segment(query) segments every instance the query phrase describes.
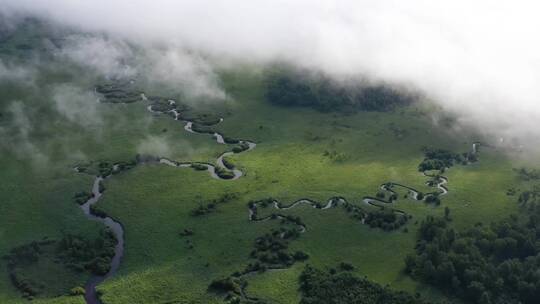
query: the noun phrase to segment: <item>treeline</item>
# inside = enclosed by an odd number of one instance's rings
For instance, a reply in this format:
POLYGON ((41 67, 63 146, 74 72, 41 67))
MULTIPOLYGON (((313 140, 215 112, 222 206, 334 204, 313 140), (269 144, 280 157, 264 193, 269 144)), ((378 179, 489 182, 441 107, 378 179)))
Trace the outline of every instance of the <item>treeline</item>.
POLYGON ((273 71, 267 76, 266 83, 266 91, 265 98, 270 102, 278 105, 287 106, 309 106, 321 111, 388 111, 399 105, 405 105, 412 102, 412 98, 408 95, 397 91, 389 87, 379 85, 375 86, 344 85, 323 74, 314 74, 308 71, 301 72, 290 68, 280 67, 273 71))
POLYGON ((472 303, 489 304, 507 304, 518 303, 529 304, 538 303, 540 298, 540 208, 536 208, 523 218, 512 216, 505 220, 488 225, 478 224, 471 228, 459 232, 450 227, 446 219, 441 218, 429 217, 421 223, 419 231, 419 240, 416 247, 416 253, 407 257, 405 261, 407 272, 414 277, 441 288, 449 293, 472 303))
POLYGON ((363 278, 360 278, 347 271, 352 269, 349 264, 343 263, 338 269, 331 269, 327 271, 320 270, 307 265, 300 276, 300 288, 302 295, 300 304, 404 304, 415 304, 428 303, 417 297, 413 296, 407 293, 395 291, 363 278))

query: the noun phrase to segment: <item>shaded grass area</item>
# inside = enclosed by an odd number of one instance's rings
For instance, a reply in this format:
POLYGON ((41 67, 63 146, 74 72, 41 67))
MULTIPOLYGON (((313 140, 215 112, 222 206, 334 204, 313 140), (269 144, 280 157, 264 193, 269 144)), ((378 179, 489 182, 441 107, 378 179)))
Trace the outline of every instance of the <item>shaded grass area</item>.
MULTIPOLYGON (((11 265, 10 270, 11 279, 26 298, 33 299, 36 297, 52 297, 67 294, 75 282, 85 283, 81 279, 81 274, 72 269, 67 269, 57 258, 56 250, 54 241, 51 243, 44 241, 45 242, 35 243, 36 252, 31 253, 32 257, 28 256, 24 257, 19 253, 12 253, 10 260, 11 265)), ((25 246, 27 251, 30 246, 25 246)), ((19 246, 18 249, 23 249, 19 246)))

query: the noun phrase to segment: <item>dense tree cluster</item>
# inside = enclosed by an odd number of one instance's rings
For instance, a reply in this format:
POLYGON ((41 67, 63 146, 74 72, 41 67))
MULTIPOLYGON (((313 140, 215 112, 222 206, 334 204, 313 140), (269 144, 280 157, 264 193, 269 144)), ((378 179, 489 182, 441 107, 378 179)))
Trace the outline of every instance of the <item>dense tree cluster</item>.
POLYGON ((362 221, 366 224, 373 228, 379 228, 388 231, 394 230, 399 228, 403 226, 407 223, 409 219, 408 215, 397 211, 392 208, 387 207, 383 206, 379 209, 373 210, 365 210, 365 209, 350 203, 346 203, 342 205, 342 206, 347 213, 354 219, 362 221))
POLYGON ((300 289, 302 293, 300 304, 402 304, 416 304, 427 303, 417 297, 414 297, 404 292, 397 292, 370 281, 364 278, 360 278, 347 271, 351 268, 344 269, 340 266, 341 272, 334 269, 327 271, 320 270, 307 265, 300 276, 300 289))
POLYGON ((528 304, 537 303, 540 298, 540 209, 537 208, 524 218, 512 216, 505 220, 488 225, 477 224, 473 227, 462 232, 458 232, 449 226, 446 219, 442 218, 429 217, 422 223, 419 231, 420 237, 416 247, 416 254, 406 257, 406 271, 413 276, 447 291, 456 296, 474 303, 486 304, 519 303, 528 304))
POLYGON ((67 235, 58 242, 58 254, 67 266, 80 271, 87 269, 92 273, 98 275, 105 275, 110 269, 110 264, 115 252, 114 252, 117 241, 113 233, 109 230, 102 230, 99 237, 93 240, 86 239, 80 236, 71 235, 67 235))
POLYGON ((460 153, 462 154, 452 152, 447 150, 439 149, 434 149, 426 147, 423 150, 425 155, 424 160, 420 163, 418 167, 419 171, 424 172, 422 171, 437 170, 442 172, 446 169, 451 167, 455 164, 464 164, 477 161, 477 157, 475 153, 471 152, 460 153))
POLYGON ((405 214, 398 213, 393 210, 394 209, 382 207, 380 209, 372 211, 368 211, 364 221, 368 225, 372 228, 379 228, 388 231, 394 230, 399 228, 406 224, 408 220, 408 216, 405 214))
POLYGON ((315 75, 308 72, 302 72, 286 68, 279 68, 269 74, 266 83, 266 99, 270 102, 284 106, 308 106, 323 111, 388 111, 399 105, 404 105, 408 104, 413 100, 410 96, 388 87, 379 85, 375 86, 371 86, 345 85, 331 79, 330 77, 320 74, 315 75))

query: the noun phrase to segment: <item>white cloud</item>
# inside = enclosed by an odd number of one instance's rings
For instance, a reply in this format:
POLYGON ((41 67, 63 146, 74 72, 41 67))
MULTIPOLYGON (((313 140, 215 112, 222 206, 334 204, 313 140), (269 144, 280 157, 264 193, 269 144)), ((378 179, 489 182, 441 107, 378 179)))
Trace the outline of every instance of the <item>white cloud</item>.
POLYGON ((203 58, 196 54, 191 54, 183 50, 169 48, 164 50, 160 49, 155 49, 149 50, 149 54, 147 54, 148 61, 144 69, 145 73, 144 77, 150 81, 165 84, 172 88, 176 88, 181 90, 189 97, 201 97, 214 100, 221 100, 226 98, 225 92, 220 88, 218 78, 209 63, 203 58))
POLYGON ((34 125, 28 116, 26 111, 28 110, 22 101, 12 101, 7 108, 7 111, 12 118, 12 126, 8 129, 0 128, 0 133, 4 140, 0 141, 0 146, 9 149, 16 147, 17 157, 23 156, 31 160, 33 165, 43 168, 48 164, 49 159, 47 155, 41 151, 41 149, 33 142, 31 134, 34 130, 34 125))
POLYGON ((12 81, 21 82, 25 84, 29 85, 33 84, 35 73, 33 67, 23 66, 16 64, 4 63, 0 58, 0 82, 5 82, 12 81))
POLYGON ((109 78, 135 77, 137 71, 126 62, 134 55, 131 48, 125 43, 120 40, 108 39, 102 36, 80 35, 73 35, 68 37, 66 42, 63 46, 58 55, 65 57, 77 63, 95 71, 109 78))
MULTIPOLYGON (((279 59, 322 70, 338 76, 363 75, 375 80, 410 86, 418 89, 448 110, 459 114, 461 121, 473 123, 502 136, 526 136, 531 140, 540 137, 540 131, 535 126, 540 117, 540 37, 536 32, 540 25, 540 19, 536 15, 540 8, 537 1, 468 1, 414 0, 408 1, 386 0, 352 0, 336 1, 308 0, 290 1, 278 0, 242 1, 238 0, 220 1, 203 0, 191 1, 156 0, 98 0, 89 2, 62 0, 37 1, 33 0, 3 0, 2 9, 9 13, 22 11, 50 17, 56 21, 90 30, 104 31, 110 35, 126 38, 135 43, 164 46, 168 50, 193 50, 217 58, 264 62, 279 59)), ((190 65, 174 69, 175 61, 184 62, 183 54, 168 51, 163 55, 164 71, 190 71, 190 65)), ((213 86, 212 80, 194 77, 194 88, 213 86)), ((176 74, 180 82, 189 77, 176 74)), ((198 75, 199 67, 192 71, 198 75)), ((207 71, 203 64, 202 71, 207 71)))
POLYGON ((171 155, 171 149, 168 143, 165 138, 156 136, 148 136, 142 140, 139 144, 137 148, 137 153, 142 154, 151 155, 155 156, 166 157, 171 155))
POLYGON ((64 84, 54 87, 52 98, 56 107, 57 111, 70 121, 85 127, 97 126, 101 126, 103 123, 102 115, 98 110, 99 103, 97 97, 90 91, 84 91, 77 87, 64 84))

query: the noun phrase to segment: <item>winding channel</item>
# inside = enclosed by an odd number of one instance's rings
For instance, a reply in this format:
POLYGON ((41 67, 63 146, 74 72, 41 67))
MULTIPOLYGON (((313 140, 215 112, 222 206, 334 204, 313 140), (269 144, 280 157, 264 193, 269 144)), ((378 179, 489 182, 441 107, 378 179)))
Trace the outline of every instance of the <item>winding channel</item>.
MULTIPOLYGON (((387 182, 379 186, 380 190, 388 192, 392 195, 396 195, 396 199, 387 199, 368 196, 362 197, 362 202, 366 205, 381 209, 386 205, 393 205, 397 198, 397 193, 393 188, 404 188, 407 192, 406 197, 416 201, 425 201, 430 196, 441 196, 446 195, 449 191, 446 185, 448 182, 448 177, 437 174, 433 174, 423 171, 422 175, 431 179, 424 184, 430 187, 435 187, 438 191, 424 194, 421 198, 419 195, 421 192, 414 188, 395 182, 387 182)), ((368 213, 354 204, 350 203, 344 197, 336 196, 331 198, 324 204, 310 199, 304 198, 295 201, 288 205, 284 205, 278 201, 273 199, 271 201, 272 207, 277 210, 286 210, 291 209, 303 204, 308 205, 316 209, 325 210, 340 206, 349 206, 362 214, 362 225, 368 213)), ((258 206, 264 204, 269 204, 266 200, 261 200, 250 203, 248 207, 248 220, 258 222, 276 219, 284 219, 285 215, 274 213, 261 217, 258 216, 258 206)), ((474 142, 472 145, 471 153, 476 155, 478 151, 479 142, 474 142)), ((308 228, 303 224, 297 224, 299 232, 304 233, 308 228)), ((401 210, 393 208, 392 211, 403 216, 407 216, 405 212, 401 210)))
MULTIPOLYGON (((103 276, 93 275, 86 283, 84 287, 85 291, 84 298, 87 304, 100 304, 102 303, 95 288, 107 279, 113 276, 117 271, 124 253, 124 229, 121 223, 109 216, 100 217, 93 213, 91 207, 97 203, 101 199, 103 192, 100 186, 103 181, 111 177, 112 174, 104 177, 100 176, 95 177, 91 192, 91 196, 85 203, 80 206, 83 212, 89 219, 101 222, 111 230, 117 240, 112 260, 110 270, 103 276)), ((247 146, 247 148, 239 152, 227 151, 218 156, 215 165, 207 163, 193 162, 179 162, 163 157, 157 157, 150 160, 140 161, 136 164, 157 163, 180 168, 192 168, 194 164, 201 166, 205 166, 211 177, 220 180, 234 180, 240 178, 243 174, 243 172, 231 165, 227 166, 224 162, 224 157, 252 150, 256 147, 256 143, 245 140, 236 140, 234 143, 247 146), (218 175, 218 170, 226 171, 232 173, 233 176, 225 178, 218 175)), ((152 109, 152 104, 146 108, 151 112, 157 114, 165 114, 172 113, 175 120, 185 122, 184 128, 188 133, 209 134, 204 132, 198 132, 192 129, 193 121, 180 119, 180 114, 176 109, 165 111, 157 111, 152 109)), ((222 134, 213 131, 212 135, 218 144, 228 144, 225 140, 222 134)), ((143 93, 141 96, 143 101, 148 100, 143 93)), ((115 163, 112 168, 116 169, 118 167, 115 163)), ((76 172, 81 172, 76 166, 75 168, 76 172)), ((170 100, 171 105, 174 105, 174 101, 170 100)), ((219 122, 224 120, 220 117, 219 122)))
POLYGON ((113 232, 117 240, 114 251, 115 253, 112 259, 110 270, 105 275, 101 276, 94 275, 89 279, 85 285, 85 299, 88 304, 97 304, 101 303, 97 295, 96 288, 97 286, 108 278, 115 274, 118 269, 124 250, 124 230, 121 224, 108 216, 104 218, 94 215, 91 210, 91 206, 97 203, 100 199, 103 193, 100 190, 100 185, 104 179, 103 177, 97 176, 94 181, 92 189, 92 197, 81 206, 82 209, 85 215, 92 220, 99 221, 101 222, 113 232))
MULTIPOLYGON (((258 206, 271 207, 276 210, 289 210, 301 205, 308 205, 315 209, 326 210, 340 206, 344 206, 353 210, 361 215, 361 223, 365 225, 365 220, 367 216, 367 212, 360 207, 347 201, 343 196, 335 196, 322 203, 306 198, 299 199, 287 205, 284 205, 276 199, 254 201, 248 204, 248 220, 255 222, 262 222, 270 220, 288 220, 290 223, 295 224, 299 233, 303 233, 307 231, 306 225, 299 221, 278 213, 271 213, 263 217, 258 216, 258 206)), ((396 196, 396 199, 385 200, 385 199, 368 196, 362 197, 362 202, 367 205, 378 208, 384 208, 384 205, 392 205, 397 199, 397 193, 394 188, 402 188, 406 190, 408 194, 404 197, 409 197, 416 201, 424 201, 430 196, 440 196, 448 194, 448 188, 445 186, 448 182, 448 178, 439 174, 432 174, 425 171, 420 173, 432 180, 426 182, 426 186, 438 188, 438 192, 426 193, 423 197, 419 197, 420 192, 414 188, 401 184, 393 182, 388 182, 379 186, 380 190, 388 192, 396 196)), ((246 292, 246 286, 241 286, 240 291, 240 296, 246 300, 259 300, 255 297, 250 297, 246 292)), ((268 270, 283 270, 291 267, 286 265, 276 265, 267 267, 268 270)), ((478 151, 479 142, 473 142, 471 153, 476 155, 478 151)), ((250 276, 260 270, 253 270, 242 273, 241 276, 250 276)), ((392 212, 399 214, 402 216, 407 216, 406 212, 396 209, 392 209, 392 212)), ((282 232, 278 237, 285 239, 285 232, 282 232)))
MULTIPOLYGON (((124 254, 124 229, 121 223, 109 216, 100 217, 93 213, 91 207, 99 201, 103 194, 100 186, 102 182, 113 175, 104 176, 96 176, 92 187, 91 196, 81 207, 84 213, 89 219, 101 222, 112 231, 116 238, 115 253, 112 259, 110 270, 103 276, 93 275, 85 285, 85 301, 89 304, 101 304, 96 287, 117 272, 124 254)), ((243 172, 231 165, 227 166, 224 161, 225 157, 239 153, 252 150, 256 147, 256 143, 246 140, 235 140, 235 144, 244 145, 248 147, 239 152, 227 151, 218 156, 214 164, 195 162, 180 162, 162 157, 155 157, 150 160, 140 161, 136 164, 157 163, 179 168, 194 168, 194 165, 205 166, 211 177, 220 180, 235 180, 242 176, 243 172), (226 178, 219 176, 218 170, 228 172, 232 174, 226 178)), ((367 212, 357 206, 348 202, 345 198, 337 196, 331 198, 324 204, 305 198, 297 200, 289 205, 282 205, 278 200, 272 200, 273 208, 279 210, 288 210, 300 205, 305 204, 317 209, 325 210, 343 205, 348 206, 363 214, 362 224, 367 212)), ((174 120, 184 122, 184 129, 189 133, 210 134, 218 144, 228 144, 223 135, 217 132, 198 132, 193 129, 193 121, 182 119, 179 111, 175 108, 165 111, 154 110, 152 104, 146 107, 150 113, 172 115, 174 120)), ((398 187, 406 189, 413 200, 423 201, 430 195, 435 195, 435 193, 428 193, 422 198, 417 198, 420 192, 412 187, 392 182, 381 184, 381 190, 397 195, 393 188, 398 187)), ((448 190, 445 186, 448 182, 448 178, 441 175, 433 175, 422 171, 423 175, 432 179, 425 184, 431 187, 436 187, 438 191, 437 196, 448 194, 448 190)), ((258 201, 250 204, 249 209, 248 219, 255 222, 286 218, 286 216, 274 213, 263 217, 258 217, 258 206, 264 201, 258 201)), ((389 200, 368 196, 364 196, 362 200, 364 204, 378 208, 384 208, 384 205, 392 205, 395 200, 389 200)), ((308 228, 303 224, 297 223, 298 231, 302 234, 308 228)), ((477 153, 479 143, 475 142, 472 146, 472 154, 477 153)), ((393 211, 404 216, 407 214, 401 210, 393 209, 393 211)), ((169 100, 170 106, 175 106, 175 100, 169 100)), ((149 101, 143 93, 141 97, 143 101, 149 101)), ((242 288, 242 294, 245 298, 249 298, 242 288)), ((224 118, 220 118, 218 123, 222 122, 224 118)), ((76 172, 80 172, 77 167, 75 167, 76 172)))

